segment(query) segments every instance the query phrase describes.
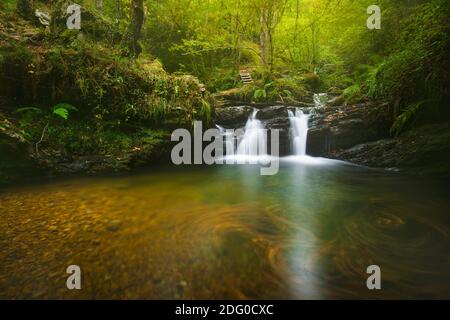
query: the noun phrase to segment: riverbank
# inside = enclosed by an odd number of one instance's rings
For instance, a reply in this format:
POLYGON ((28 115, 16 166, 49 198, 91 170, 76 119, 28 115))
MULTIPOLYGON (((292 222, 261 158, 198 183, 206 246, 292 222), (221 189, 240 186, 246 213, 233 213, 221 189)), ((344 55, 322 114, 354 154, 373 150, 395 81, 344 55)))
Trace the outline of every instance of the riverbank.
POLYGON ((23 18, 12 10, 0 11, 0 183, 5 184, 35 176, 54 176, 70 174, 92 174, 110 172, 122 172, 165 160, 171 149, 170 134, 174 128, 190 128, 194 119, 209 123, 213 100, 198 79, 189 75, 175 75, 167 73, 159 61, 153 57, 143 54, 138 58, 129 56, 120 45, 110 43, 108 39, 125 37, 114 23, 106 20, 97 12, 83 8, 83 14, 87 21, 82 31, 65 29, 65 19, 55 20, 56 26, 52 29, 23 18))

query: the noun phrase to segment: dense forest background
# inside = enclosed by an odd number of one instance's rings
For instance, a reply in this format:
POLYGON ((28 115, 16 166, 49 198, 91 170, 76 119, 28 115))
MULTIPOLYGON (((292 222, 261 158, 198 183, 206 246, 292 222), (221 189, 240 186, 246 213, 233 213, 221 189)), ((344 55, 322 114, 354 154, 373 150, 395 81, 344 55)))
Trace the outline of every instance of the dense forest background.
POLYGON ((338 95, 347 105, 369 100, 389 104, 387 112, 392 122, 391 133, 393 137, 424 123, 447 121, 449 113, 450 61, 450 6, 447 0, 380 0, 376 3, 381 9, 381 30, 367 28, 368 7, 374 4, 372 0, 163 0, 78 0, 82 8, 81 30, 69 30, 66 26, 68 1, 7 0, 0 3, 0 21, 1 115, 4 129, 16 132, 33 145, 33 153, 46 162, 52 162, 56 155, 102 155, 112 159, 123 158, 122 151, 147 149, 152 155, 174 127, 189 126, 195 118, 209 123, 223 91, 230 93, 237 99, 252 102, 272 102, 295 103, 315 93, 326 92, 338 95), (240 69, 252 73, 254 83, 244 85, 239 76, 240 69), (48 20, 36 18, 35 9, 50 16, 48 20))

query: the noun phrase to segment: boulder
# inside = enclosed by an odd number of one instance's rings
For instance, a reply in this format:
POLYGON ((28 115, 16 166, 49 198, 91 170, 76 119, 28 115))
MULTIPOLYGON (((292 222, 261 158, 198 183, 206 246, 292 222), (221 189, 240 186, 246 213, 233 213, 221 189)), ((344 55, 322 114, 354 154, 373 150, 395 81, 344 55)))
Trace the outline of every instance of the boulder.
POLYGON ((235 129, 244 127, 249 117, 253 111, 253 107, 243 106, 236 106, 232 107, 226 107, 216 108, 214 117, 215 123, 227 129, 235 129))
POLYGON ((257 119, 262 120, 270 120, 276 118, 281 118, 286 119, 288 115, 286 106, 271 106, 264 108, 260 109, 257 115, 257 119))

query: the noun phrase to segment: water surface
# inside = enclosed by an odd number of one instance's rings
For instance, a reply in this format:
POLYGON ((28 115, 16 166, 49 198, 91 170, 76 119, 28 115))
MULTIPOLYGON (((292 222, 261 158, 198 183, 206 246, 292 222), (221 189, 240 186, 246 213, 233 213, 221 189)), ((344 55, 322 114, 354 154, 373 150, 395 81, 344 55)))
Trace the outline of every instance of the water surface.
POLYGON ((379 171, 318 159, 308 161, 284 160, 278 176, 261 176, 258 167, 244 166, 187 167, 183 168, 162 167, 131 176, 70 179, 7 189, 0 192, 0 298, 193 299, 257 299, 402 298, 450 298, 450 260, 448 183, 379 171), (82 291, 66 290, 66 268, 73 263, 82 268, 82 291), (382 272, 382 291, 369 291, 366 286, 367 266, 380 265, 382 272))

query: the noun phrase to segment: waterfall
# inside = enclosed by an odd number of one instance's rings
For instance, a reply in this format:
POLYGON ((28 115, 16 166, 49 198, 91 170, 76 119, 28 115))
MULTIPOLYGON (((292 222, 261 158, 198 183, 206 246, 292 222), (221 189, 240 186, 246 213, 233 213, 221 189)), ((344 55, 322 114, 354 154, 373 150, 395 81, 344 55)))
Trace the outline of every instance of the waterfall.
POLYGON ((245 127, 244 134, 237 148, 236 154, 240 156, 262 156, 267 155, 267 136, 262 123, 256 117, 258 110, 255 109, 249 118, 245 127))
POLYGON ((315 108, 320 108, 324 107, 328 99, 328 95, 325 93, 321 93, 317 94, 314 94, 313 98, 315 106, 315 108))
POLYGON ((223 149, 227 155, 233 155, 235 152, 235 143, 234 134, 231 132, 229 132, 224 128, 218 125, 215 126, 219 129, 219 131, 224 140, 224 149, 223 149))
POLYGON ((304 114, 302 110, 296 108, 295 115, 292 111, 288 110, 289 118, 291 126, 291 136, 293 148, 294 155, 299 156, 306 156, 306 148, 308 131, 308 127, 309 115, 304 114))

